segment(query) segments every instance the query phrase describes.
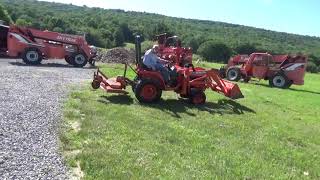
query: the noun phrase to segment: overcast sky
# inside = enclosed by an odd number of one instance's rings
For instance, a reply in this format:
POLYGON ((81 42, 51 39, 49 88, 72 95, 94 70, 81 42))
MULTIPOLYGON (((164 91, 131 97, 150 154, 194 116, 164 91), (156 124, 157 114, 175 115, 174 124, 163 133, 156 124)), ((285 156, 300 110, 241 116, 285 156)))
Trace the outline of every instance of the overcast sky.
POLYGON ((108 9, 121 9, 129 11, 135 11, 156 13, 169 16, 199 19, 219 21, 250 26, 272 30, 291 33, 306 35, 316 36, 320 37, 320 24, 319 20, 320 16, 320 1, 316 0, 244 0, 246 1, 238 0, 163 0, 159 1, 143 0, 46 0, 44 1, 57 2, 78 5, 80 6, 85 5, 89 7, 98 7, 108 9))

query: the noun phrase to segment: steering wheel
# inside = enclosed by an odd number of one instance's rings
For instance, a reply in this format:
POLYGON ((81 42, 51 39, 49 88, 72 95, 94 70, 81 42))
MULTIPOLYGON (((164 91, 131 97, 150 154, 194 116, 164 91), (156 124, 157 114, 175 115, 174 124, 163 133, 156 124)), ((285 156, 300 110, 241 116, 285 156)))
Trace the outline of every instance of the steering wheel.
POLYGON ((196 71, 193 64, 191 63, 187 64, 185 64, 184 67, 189 68, 191 67, 194 73, 196 71))

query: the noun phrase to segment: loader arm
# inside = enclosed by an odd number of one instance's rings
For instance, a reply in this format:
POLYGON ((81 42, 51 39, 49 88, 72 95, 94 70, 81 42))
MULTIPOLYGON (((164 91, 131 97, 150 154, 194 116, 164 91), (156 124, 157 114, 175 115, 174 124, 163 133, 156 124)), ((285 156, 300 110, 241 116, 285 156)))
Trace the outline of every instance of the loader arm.
POLYGON ((212 90, 223 94, 227 97, 231 98, 232 99, 237 99, 242 98, 244 97, 238 85, 223 79, 218 75, 220 73, 216 70, 209 70, 206 75, 207 77, 207 86, 211 88, 212 90))

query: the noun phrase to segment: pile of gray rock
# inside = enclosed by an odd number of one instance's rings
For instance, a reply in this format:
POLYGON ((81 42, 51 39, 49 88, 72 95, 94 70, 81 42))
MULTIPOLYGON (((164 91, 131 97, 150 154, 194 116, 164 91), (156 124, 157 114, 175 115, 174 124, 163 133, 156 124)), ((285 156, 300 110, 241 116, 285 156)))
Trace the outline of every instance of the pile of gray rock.
POLYGON ((108 63, 126 63, 124 62, 130 63, 134 63, 135 61, 135 51, 131 49, 121 48, 123 47, 118 47, 108 50, 98 49, 98 53, 96 59, 97 62, 108 63))

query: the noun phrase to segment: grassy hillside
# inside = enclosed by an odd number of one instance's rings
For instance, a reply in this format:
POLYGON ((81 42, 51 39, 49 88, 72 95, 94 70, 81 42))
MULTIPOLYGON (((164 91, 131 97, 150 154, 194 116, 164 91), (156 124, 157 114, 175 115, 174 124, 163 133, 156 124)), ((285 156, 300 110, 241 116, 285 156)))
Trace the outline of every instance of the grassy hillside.
MULTIPOLYGON (((174 93, 170 92, 164 93, 162 101, 157 104, 147 105, 139 104, 128 87, 129 96, 123 96, 107 94, 101 90, 94 91, 89 88, 89 83, 82 89, 72 93, 65 105, 65 131, 61 138, 66 156, 70 165, 74 166, 79 162, 86 179, 187 179, 195 178, 206 179, 320 179, 320 124, 319 119, 320 113, 320 75, 306 74, 305 86, 295 86, 287 90, 272 88, 268 87, 266 81, 254 81, 248 84, 239 83, 245 98, 237 101, 233 101, 213 92, 207 91, 208 102, 204 105, 196 107, 178 99, 174 93)), ((109 65, 102 68, 104 72, 111 76, 122 74, 122 65, 109 65)), ((206 64, 206 67, 220 66, 216 64, 206 64)), ((129 76, 134 76, 131 71, 129 76)))
POLYGON ((39 28, 71 33, 89 33, 88 36, 90 42, 95 45, 105 47, 111 47, 119 45, 119 43, 133 41, 133 34, 141 34, 147 39, 151 39, 155 34, 166 32, 181 36, 185 44, 192 46, 195 50, 204 42, 210 40, 226 43, 229 47, 234 48, 242 44, 252 44, 258 49, 278 53, 296 53, 300 52, 314 55, 320 58, 320 38, 283 33, 271 31, 250 27, 219 22, 197 20, 169 17, 156 14, 133 12, 127 12, 120 10, 108 10, 97 8, 79 7, 71 5, 44 2, 40 2, 33 0, 0 0, 0 2, 4 5, 11 16, 14 22, 18 22, 18 24, 27 25, 39 28))

